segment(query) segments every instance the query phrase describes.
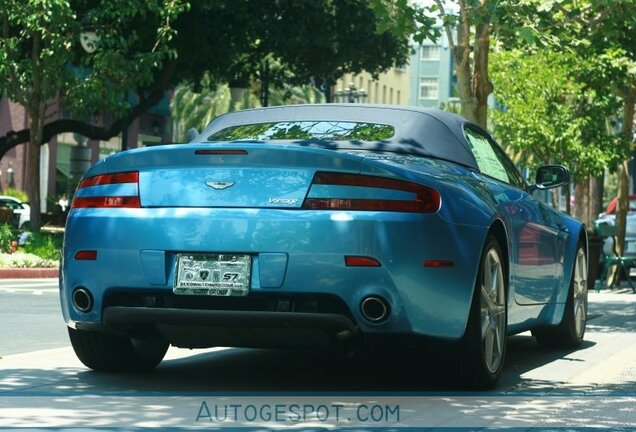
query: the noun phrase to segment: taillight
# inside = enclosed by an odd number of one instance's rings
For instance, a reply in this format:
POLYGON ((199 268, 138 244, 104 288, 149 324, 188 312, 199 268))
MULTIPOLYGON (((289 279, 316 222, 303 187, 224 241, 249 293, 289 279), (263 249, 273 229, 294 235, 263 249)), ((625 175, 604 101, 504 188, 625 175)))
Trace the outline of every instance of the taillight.
POLYGON ((135 171, 129 172, 99 175, 83 179, 79 185, 72 203, 72 208, 109 208, 137 208, 141 207, 139 192, 139 173, 135 171))
POLYGON ((439 193, 434 189, 415 183, 402 180, 373 176, 323 172, 317 172, 311 185, 345 186, 354 188, 328 190, 321 192, 326 196, 320 197, 320 192, 314 193, 313 189, 303 203, 303 209, 320 209, 405 212, 433 213, 439 210, 441 201, 439 193), (408 198, 404 199, 405 191, 408 198), (340 192, 341 196, 337 196, 340 192))

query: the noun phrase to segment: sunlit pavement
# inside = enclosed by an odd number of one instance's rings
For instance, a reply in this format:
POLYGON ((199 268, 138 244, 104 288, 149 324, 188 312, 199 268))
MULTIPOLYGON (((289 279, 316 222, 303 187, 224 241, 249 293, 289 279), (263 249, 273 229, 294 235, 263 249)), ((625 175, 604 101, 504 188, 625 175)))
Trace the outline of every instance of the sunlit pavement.
POLYGON ((165 427, 173 428, 282 427, 351 427, 520 428, 585 427, 636 428, 636 297, 629 288, 612 292, 590 293, 590 319, 584 345, 577 351, 550 351, 540 349, 529 334, 510 337, 506 370, 498 388, 489 392, 466 392, 438 377, 440 365, 423 358, 348 358, 332 354, 284 351, 221 349, 191 351, 171 348, 166 359, 154 373, 131 376, 93 373, 82 366, 69 347, 6 356, 0 360, 0 427, 122 428, 165 427))

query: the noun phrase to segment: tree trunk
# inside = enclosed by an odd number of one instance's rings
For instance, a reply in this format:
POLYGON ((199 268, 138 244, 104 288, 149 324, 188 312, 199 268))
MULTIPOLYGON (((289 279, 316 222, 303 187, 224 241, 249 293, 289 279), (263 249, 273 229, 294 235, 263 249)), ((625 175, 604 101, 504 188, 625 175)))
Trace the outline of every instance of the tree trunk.
POLYGON ((561 189, 562 188, 554 188, 556 189, 552 189, 551 198, 552 196, 552 207, 558 211, 559 211, 560 207, 559 202, 559 197, 561 189))
MULTIPOLYGON (((629 185, 628 160, 621 162, 618 170, 619 178, 619 184, 618 205, 616 217, 616 225, 618 229, 617 250, 620 255, 624 255, 625 247, 626 218, 629 207, 629 185)), ((633 139, 632 133, 634 124, 634 105, 636 98, 636 87, 628 89, 624 94, 623 127, 623 138, 626 146, 631 147, 633 139)))
MULTIPOLYGON (((471 6, 467 0, 459 0, 459 11, 460 19, 458 25, 449 25, 445 26, 455 64, 455 70, 457 77, 457 89, 461 104, 461 115, 485 129, 487 128, 488 97, 493 90, 493 86, 489 79, 488 71, 489 47, 492 12, 496 6, 488 0, 482 0, 478 6, 471 6), (455 30, 457 35, 457 44, 453 44, 453 34, 455 30), (471 41, 471 35, 474 35, 474 41, 471 41), (477 22, 474 26, 470 21, 477 22)), ((442 1, 436 1, 439 7, 443 9, 442 1)))
POLYGON ((270 67, 269 62, 266 58, 261 68, 261 81, 260 98, 260 102, 262 107, 269 107, 269 83, 270 67))
POLYGON ((33 34, 33 48, 32 52, 33 70, 33 79, 28 111, 29 115, 29 141, 27 149, 27 162, 26 166, 27 192, 29 198, 30 212, 30 229, 38 233, 41 227, 40 190, 40 161, 43 126, 45 119, 45 112, 46 102, 43 98, 42 90, 44 84, 42 80, 40 56, 41 52, 42 37, 40 33, 33 34))
POLYGON ((475 114, 476 118, 474 121, 483 128, 487 128, 488 97, 493 90, 493 86, 489 79, 488 69, 489 65, 490 22, 476 26, 475 41, 473 83, 475 97, 477 101, 475 114))
POLYGON ((29 198, 30 212, 30 229, 38 233, 41 226, 41 215, 40 204, 41 200, 40 191, 40 161, 42 133, 43 107, 30 113, 30 138, 27 149, 27 162, 26 166, 27 192, 29 198))
MULTIPOLYGON (((465 1, 460 0, 460 25, 457 26, 457 43, 453 50, 453 55, 455 62, 455 69, 457 77, 457 89, 461 105, 461 115, 471 121, 477 122, 477 105, 478 101, 473 92, 472 83, 472 76, 470 56, 472 50, 471 43, 471 36, 468 7, 465 1)), ((448 33, 452 35, 452 28, 448 33)))
MULTIPOLYGON (((599 213, 603 211, 603 196, 604 184, 603 186, 604 176, 602 175, 598 177, 590 177, 590 217, 592 222, 598 217, 599 213)), ((592 228, 592 225, 588 225, 588 228, 592 228)))
POLYGON ((589 178, 582 181, 576 183, 575 188, 575 203, 574 216, 583 222, 586 226, 590 226, 589 185, 590 183, 589 178))

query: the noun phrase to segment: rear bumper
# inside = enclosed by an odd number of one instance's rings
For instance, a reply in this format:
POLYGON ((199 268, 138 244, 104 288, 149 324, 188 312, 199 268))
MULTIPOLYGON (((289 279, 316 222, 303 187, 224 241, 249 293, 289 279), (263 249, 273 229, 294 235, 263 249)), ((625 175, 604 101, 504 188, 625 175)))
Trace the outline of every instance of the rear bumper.
MULTIPOLYGON (((413 334, 453 340, 463 336, 476 277, 477 263, 488 227, 449 224, 437 214, 285 210, 275 209, 150 208, 135 209, 73 209, 67 222, 61 278, 62 309, 66 322, 104 324, 104 311, 111 306, 146 306, 146 304, 109 304, 106 300, 110 293, 120 290, 138 293, 151 292, 170 297, 173 291, 176 258, 179 253, 233 253, 248 254, 253 257, 249 299, 261 296, 278 298, 299 295, 325 295, 340 298, 350 313, 346 317, 358 325, 363 334, 413 334), (383 323, 370 323, 363 318, 360 311, 361 301, 371 295, 385 298, 390 307, 391 316, 383 323), (72 304, 71 295, 79 286, 87 289, 94 298, 94 308, 88 313, 81 313, 72 304), (372 257, 380 262, 381 267, 346 267, 344 258, 348 255, 372 257), (446 260, 454 262, 454 267, 440 268, 424 267, 425 260, 446 260), (85 250, 96 251, 96 260, 76 260, 75 253, 85 250)), ((204 309, 212 314, 219 310, 215 303, 207 307, 187 307, 186 316, 194 309, 204 309)), ((241 309, 228 306, 227 310, 240 315, 241 309)), ((254 321, 253 330, 262 326, 254 321)), ((166 303, 167 308, 181 308, 166 303)))
POLYGON ((335 314, 283 312, 202 310, 188 310, 168 308, 161 309, 138 307, 124 307, 115 306, 106 308, 103 312, 103 321, 107 327, 126 334, 134 334, 138 332, 149 332, 161 335, 176 346, 188 348, 219 346, 280 348, 291 347, 326 347, 340 345, 354 339, 359 333, 357 326, 347 317, 335 314))

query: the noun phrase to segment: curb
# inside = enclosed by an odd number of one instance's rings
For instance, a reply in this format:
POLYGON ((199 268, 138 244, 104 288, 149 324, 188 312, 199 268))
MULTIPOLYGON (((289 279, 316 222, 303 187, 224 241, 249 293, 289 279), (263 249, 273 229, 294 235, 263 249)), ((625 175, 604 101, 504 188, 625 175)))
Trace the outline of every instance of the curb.
POLYGON ((16 279, 39 278, 58 278, 59 274, 59 269, 55 268, 7 268, 5 269, 0 269, 0 279, 16 279))

